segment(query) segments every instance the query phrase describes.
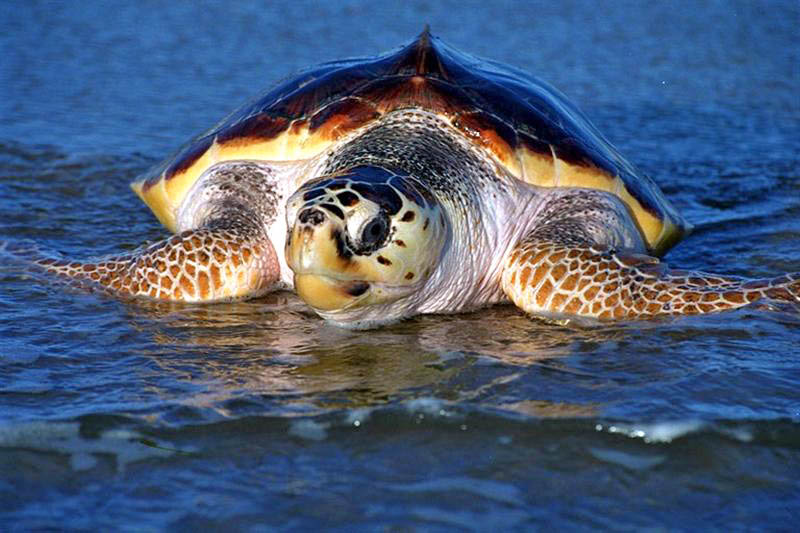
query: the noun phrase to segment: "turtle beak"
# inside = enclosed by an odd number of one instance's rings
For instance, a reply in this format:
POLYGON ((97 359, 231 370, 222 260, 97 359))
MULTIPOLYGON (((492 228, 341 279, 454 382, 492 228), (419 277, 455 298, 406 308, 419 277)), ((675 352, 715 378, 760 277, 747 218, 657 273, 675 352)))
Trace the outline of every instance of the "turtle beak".
POLYGON ((359 263, 352 260, 353 254, 348 250, 343 233, 344 229, 341 224, 334 221, 323 211, 315 207, 309 207, 300 211, 287 240, 286 251, 287 263, 294 273, 295 288, 299 296, 313 308, 326 311, 351 308, 366 304, 370 293, 371 284, 363 279, 366 273, 362 272, 359 263))
POLYGON ((316 310, 327 311, 357 307, 360 299, 369 292, 370 284, 363 281, 352 281, 340 280, 323 275, 315 274, 295 274, 294 279, 295 288, 299 297, 316 310))

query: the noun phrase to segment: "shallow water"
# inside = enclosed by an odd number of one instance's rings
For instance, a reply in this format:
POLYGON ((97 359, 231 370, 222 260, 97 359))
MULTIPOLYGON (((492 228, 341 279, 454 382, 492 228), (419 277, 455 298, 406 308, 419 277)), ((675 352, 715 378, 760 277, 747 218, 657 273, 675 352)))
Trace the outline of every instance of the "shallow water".
MULTIPOLYGON (((790 529, 800 507, 800 315, 785 309, 746 309, 716 316, 577 329, 540 324, 507 305, 465 315, 421 317, 371 332, 347 332, 324 324, 290 293, 277 293, 256 301, 219 306, 132 304, 40 283, 12 264, 0 264, 0 528, 7 530, 57 529, 318 529, 525 530, 556 523, 572 528, 790 529)), ((767 276, 800 269, 800 12, 796 2, 622 3, 561 2, 470 6, 419 2, 379 9, 359 0, 326 7, 300 2, 274 7, 242 1, 229 8, 215 5, 5 3, 0 9, 0 241, 30 239, 73 258, 131 249, 165 233, 126 186, 133 178, 247 98, 294 70, 323 60, 382 52, 417 34, 426 21, 439 36, 464 50, 514 64, 550 81, 573 99, 627 156, 656 180, 696 229, 668 258, 672 264, 736 275, 767 276)))

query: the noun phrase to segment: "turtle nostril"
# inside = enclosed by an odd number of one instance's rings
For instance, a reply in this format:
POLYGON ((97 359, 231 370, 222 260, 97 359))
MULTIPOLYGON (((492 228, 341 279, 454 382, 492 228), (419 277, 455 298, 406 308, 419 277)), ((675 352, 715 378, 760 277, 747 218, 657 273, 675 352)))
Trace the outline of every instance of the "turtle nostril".
POLYGON ((319 210, 315 208, 307 208, 302 211, 298 216, 299 221, 304 224, 308 224, 312 226, 316 226, 322 223, 325 219, 325 215, 319 210))

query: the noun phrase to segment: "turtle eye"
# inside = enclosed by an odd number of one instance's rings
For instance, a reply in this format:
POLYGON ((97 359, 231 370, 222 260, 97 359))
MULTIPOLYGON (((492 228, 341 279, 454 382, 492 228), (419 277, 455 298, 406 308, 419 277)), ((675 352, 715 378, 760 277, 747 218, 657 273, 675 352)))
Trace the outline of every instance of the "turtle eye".
POLYGON ((356 252, 362 254, 373 252, 385 244, 389 234, 389 219, 385 211, 381 209, 379 213, 365 222, 360 230, 358 240, 356 244, 357 249, 356 252))

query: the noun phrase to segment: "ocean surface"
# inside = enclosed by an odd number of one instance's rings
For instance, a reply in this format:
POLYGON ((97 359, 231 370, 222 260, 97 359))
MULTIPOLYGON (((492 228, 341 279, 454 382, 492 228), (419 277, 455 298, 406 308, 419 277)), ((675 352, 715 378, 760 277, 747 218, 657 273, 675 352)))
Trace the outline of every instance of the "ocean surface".
MULTIPOLYGON (((45 282, 6 258, 0 261, 0 530, 173 531, 307 531, 752 530, 791 531, 800 517, 800 316, 795 309, 753 307, 726 314, 579 329, 543 324, 506 305, 462 315, 420 317, 373 331, 351 332, 324 324, 292 293, 278 293, 246 303, 210 306, 122 302, 45 282)), ((0 242, 30 241, 73 258, 86 258, 132 249, 167 233, 127 187, 129 182, 245 101, 300 68, 335 58, 376 54, 405 42, 430 24, 433 33, 467 52, 512 64, 548 81, 569 96, 632 162, 652 177, 696 228, 666 259, 676 266, 744 276, 771 276, 800 269, 800 5, 797 1, 557 2, 409 2, 386 4, 354 0, 339 2, 2 2, 0 12, 0 242)))

